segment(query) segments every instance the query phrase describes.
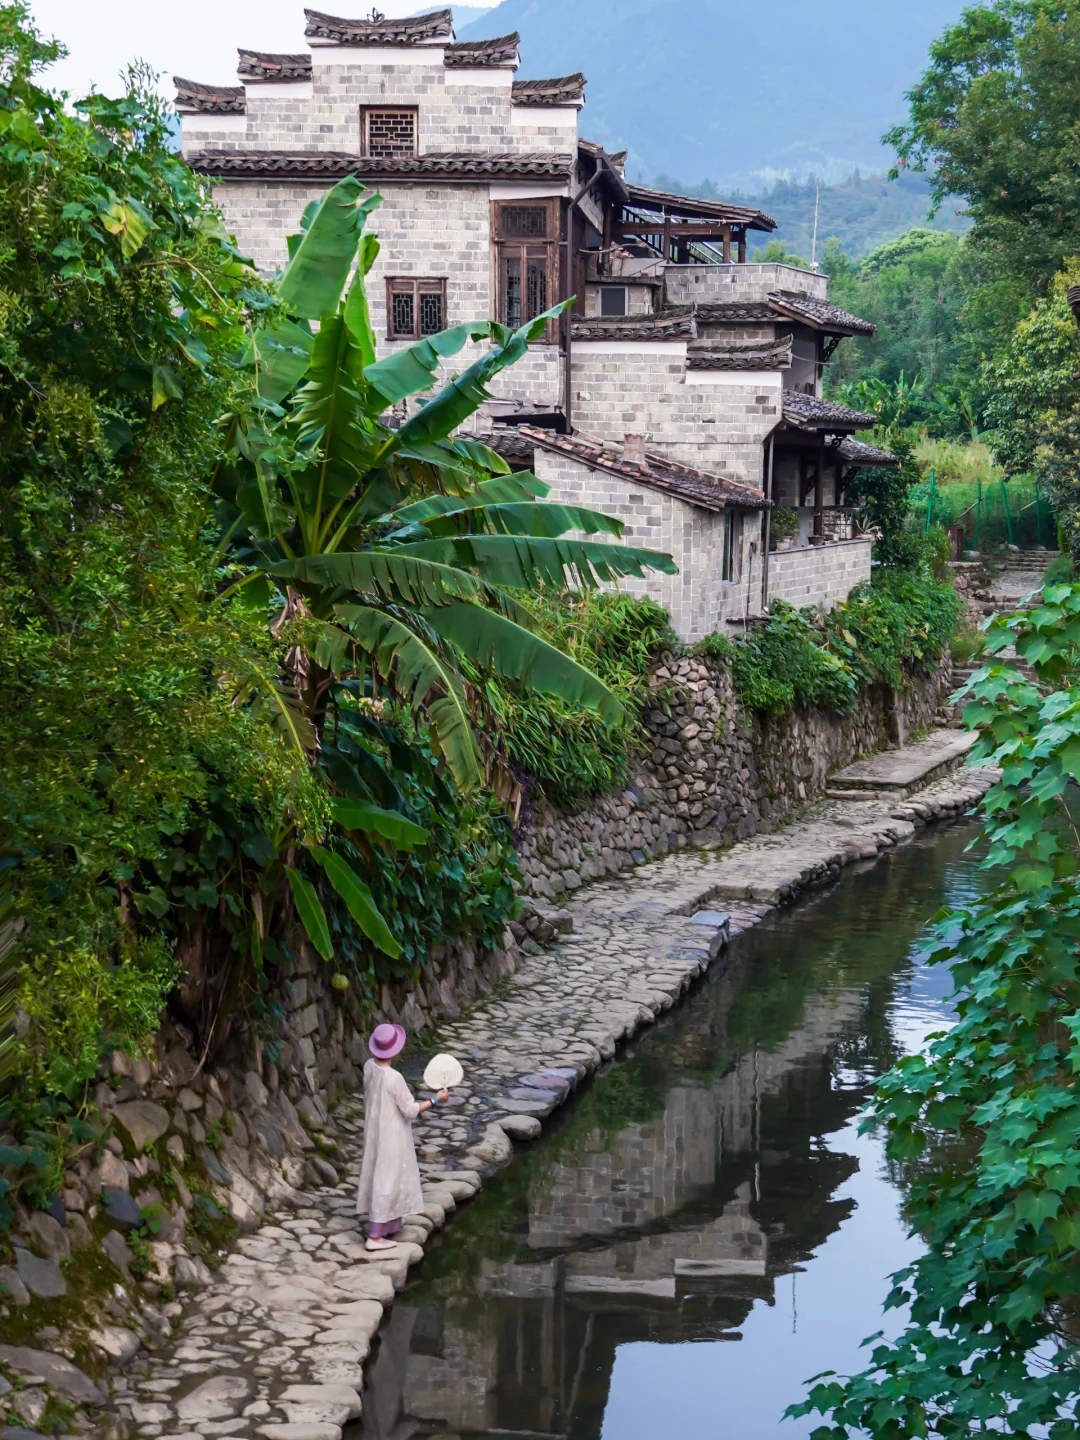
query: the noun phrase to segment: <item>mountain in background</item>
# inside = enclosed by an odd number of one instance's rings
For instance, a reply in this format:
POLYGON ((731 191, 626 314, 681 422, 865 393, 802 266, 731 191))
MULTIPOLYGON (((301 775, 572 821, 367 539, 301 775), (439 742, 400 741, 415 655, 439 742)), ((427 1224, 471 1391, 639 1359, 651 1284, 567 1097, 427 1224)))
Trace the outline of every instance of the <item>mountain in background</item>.
POLYGON ((960 14, 964 0, 910 0, 902 6, 880 0, 774 0, 764 8, 731 0, 511 0, 504 0, 469 25, 459 9, 458 39, 474 39, 520 31, 522 63, 518 78, 551 77, 582 70, 589 80, 580 133, 613 151, 627 148, 631 177, 649 183, 660 173, 677 174, 690 184, 711 180, 724 189, 760 193, 779 179, 841 181, 856 171, 881 172, 893 157, 879 144, 883 132, 906 116, 905 95, 925 69, 929 44, 960 14))

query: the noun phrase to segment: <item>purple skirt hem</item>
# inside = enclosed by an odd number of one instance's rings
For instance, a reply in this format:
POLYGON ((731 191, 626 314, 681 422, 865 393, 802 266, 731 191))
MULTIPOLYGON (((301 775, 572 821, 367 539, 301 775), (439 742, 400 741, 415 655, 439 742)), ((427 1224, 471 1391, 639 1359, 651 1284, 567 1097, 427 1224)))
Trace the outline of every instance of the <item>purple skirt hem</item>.
POLYGON ((388 1221, 369 1223, 367 1229, 369 1238, 375 1239, 389 1237, 402 1229, 402 1221, 400 1217, 388 1221))

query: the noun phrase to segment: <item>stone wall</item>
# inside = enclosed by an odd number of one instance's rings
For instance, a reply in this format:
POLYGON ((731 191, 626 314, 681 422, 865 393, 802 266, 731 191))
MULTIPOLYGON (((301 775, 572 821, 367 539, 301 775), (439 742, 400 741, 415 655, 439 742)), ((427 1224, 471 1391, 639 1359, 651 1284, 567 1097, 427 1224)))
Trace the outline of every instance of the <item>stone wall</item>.
POLYGON ((553 900, 582 884, 687 845, 716 846, 776 828, 824 792, 828 775, 856 758, 903 742, 909 732, 931 725, 950 686, 951 662, 946 658, 932 676, 919 678, 904 693, 877 687, 863 694, 848 717, 810 707, 773 720, 741 713, 726 663, 703 656, 663 653, 650 678, 658 702, 643 715, 651 746, 626 790, 601 797, 572 812, 539 800, 523 825, 518 847, 526 887, 533 895, 553 900))

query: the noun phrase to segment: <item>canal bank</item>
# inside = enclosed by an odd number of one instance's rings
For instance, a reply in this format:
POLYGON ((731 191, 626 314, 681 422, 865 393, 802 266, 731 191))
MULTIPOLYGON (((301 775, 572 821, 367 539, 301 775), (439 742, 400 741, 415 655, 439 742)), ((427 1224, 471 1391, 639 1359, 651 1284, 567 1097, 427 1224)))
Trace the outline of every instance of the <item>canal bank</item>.
POLYGON ((829 883, 847 864, 870 859, 908 839, 924 824, 965 814, 991 782, 985 771, 950 774, 912 795, 886 785, 823 802, 785 831, 741 843, 720 854, 682 853, 583 891, 553 921, 562 934, 555 948, 535 954, 474 1013, 443 1027, 436 1046, 455 1050, 467 1064, 467 1081, 451 1110, 416 1125, 426 1190, 424 1213, 411 1218, 397 1254, 382 1260, 365 1253, 351 1198, 362 1144, 362 1118, 357 1100, 340 1107, 327 1126, 349 1176, 343 1184, 296 1195, 257 1230, 243 1236, 183 1316, 180 1336, 112 1373, 112 1400, 119 1423, 143 1436, 263 1435, 269 1440, 339 1440, 342 1428, 360 1415, 365 1362, 386 1310, 446 1217, 513 1157, 512 1139, 528 1139, 623 1042, 664 1013, 705 972, 733 935, 751 928, 806 889, 829 883))

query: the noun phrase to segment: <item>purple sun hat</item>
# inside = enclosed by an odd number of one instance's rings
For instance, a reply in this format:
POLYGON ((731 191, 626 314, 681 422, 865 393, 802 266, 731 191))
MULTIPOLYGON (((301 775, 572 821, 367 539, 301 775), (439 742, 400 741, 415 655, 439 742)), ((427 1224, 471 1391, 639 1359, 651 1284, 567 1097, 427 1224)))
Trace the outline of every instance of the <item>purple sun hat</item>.
POLYGON ((376 1027, 370 1036, 368 1042, 369 1051, 374 1058, 382 1060, 390 1059, 402 1050, 406 1042, 407 1036, 404 1027, 398 1024, 385 1023, 376 1027))

